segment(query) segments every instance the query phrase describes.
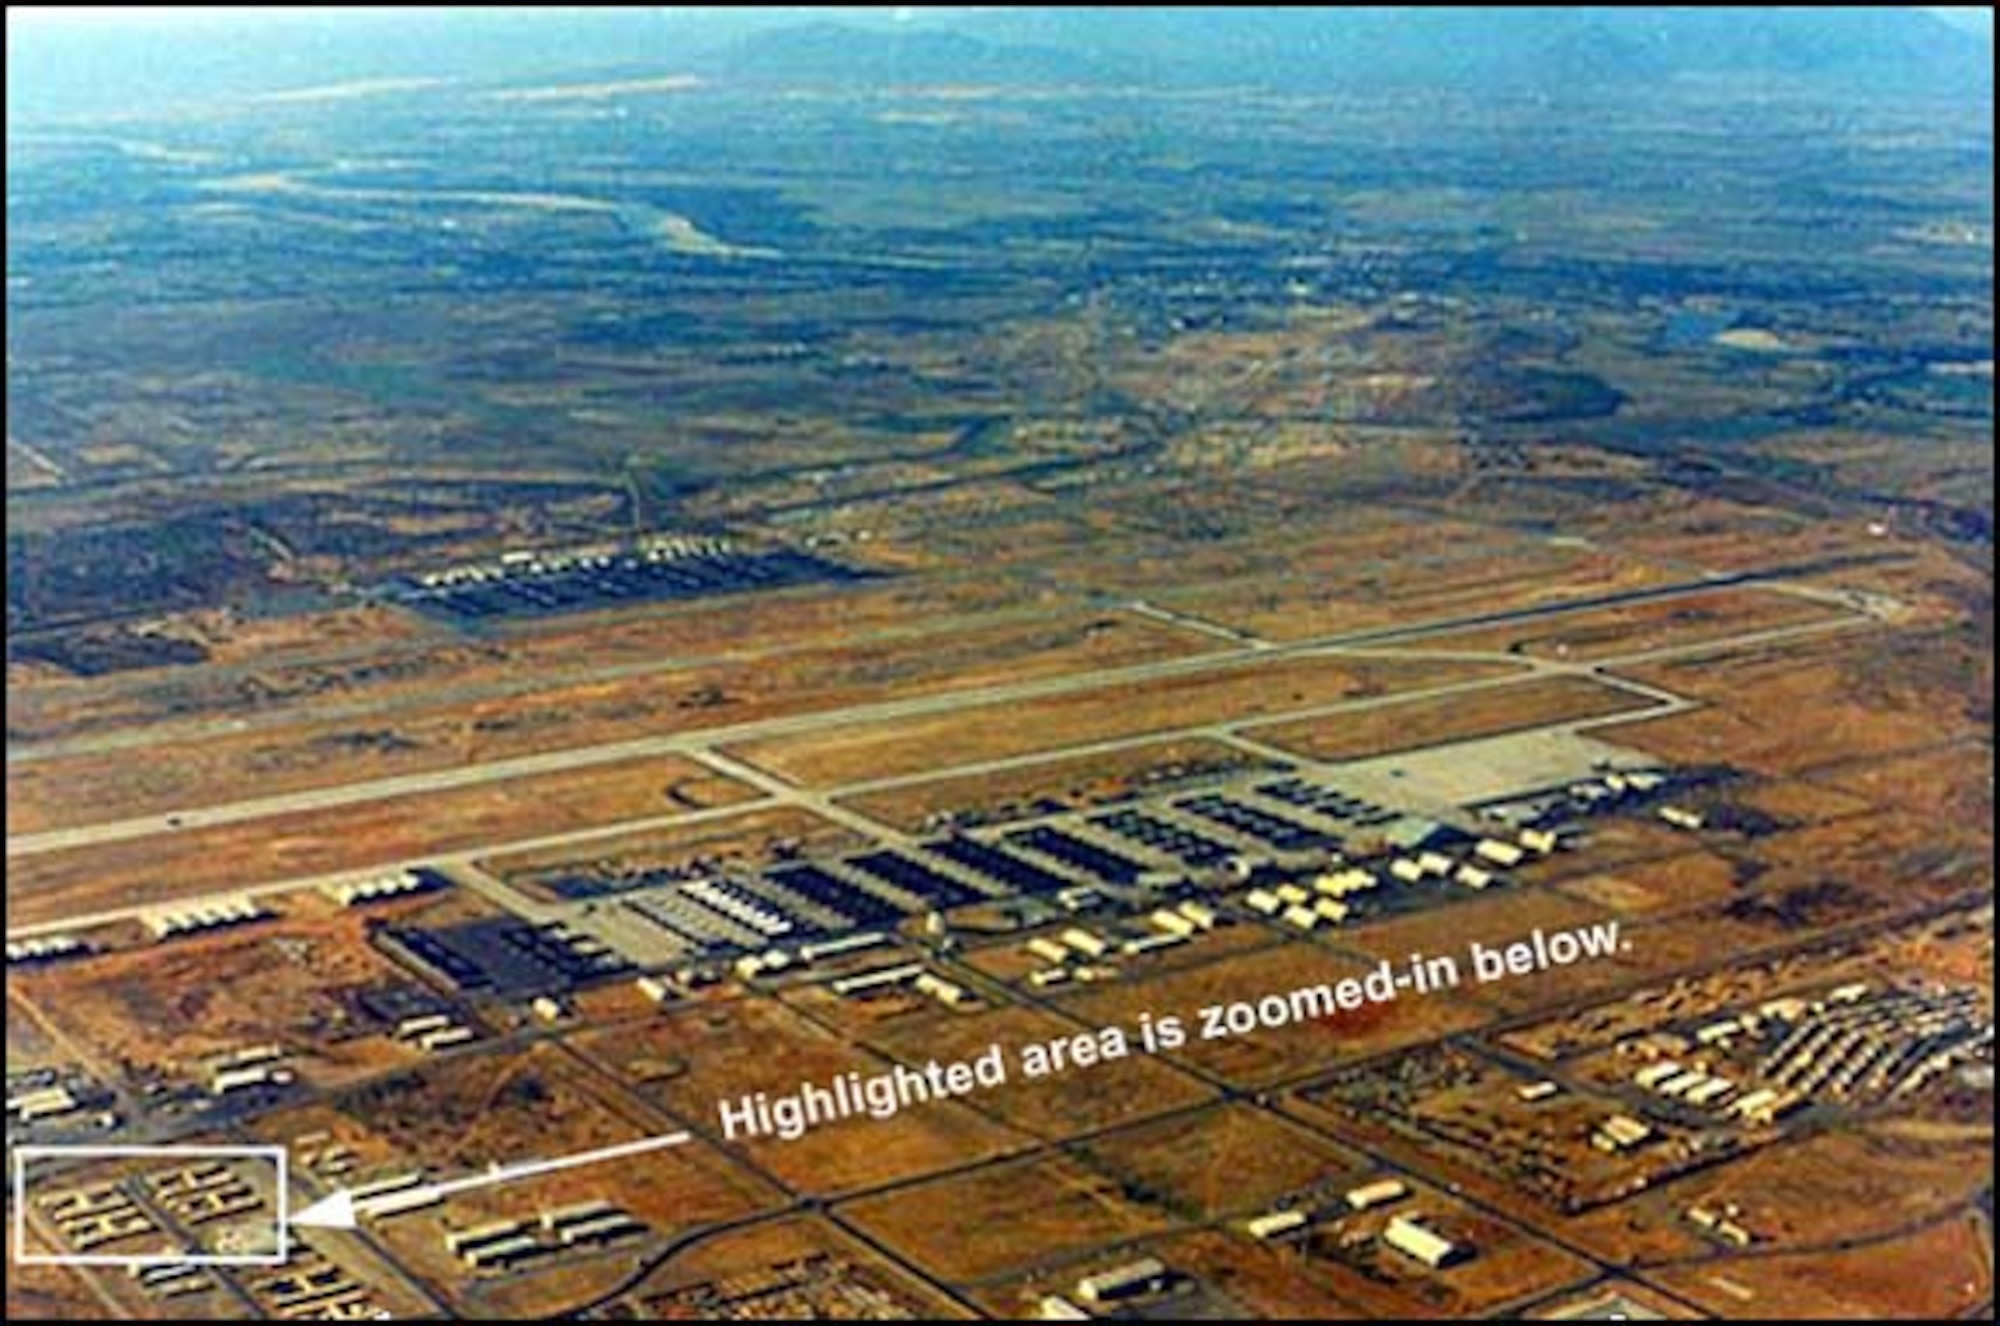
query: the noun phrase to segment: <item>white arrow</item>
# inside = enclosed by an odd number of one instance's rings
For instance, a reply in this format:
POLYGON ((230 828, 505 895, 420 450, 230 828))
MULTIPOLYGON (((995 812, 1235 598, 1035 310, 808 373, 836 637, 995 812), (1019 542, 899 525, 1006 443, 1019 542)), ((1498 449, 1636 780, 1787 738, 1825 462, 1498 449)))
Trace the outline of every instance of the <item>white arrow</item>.
MULTIPOLYGON (((527 1162, 509 1167, 495 1167, 484 1173, 385 1194, 383 1198, 394 1197, 398 1204, 420 1205, 458 1192, 683 1144, 693 1139, 688 1132, 676 1132, 549 1160, 527 1162)), ((350 1229, 357 1227, 357 1199, 345 1188, 292 1214, 290 1223, 297 1226, 350 1229)), ((358 1204, 365 1207, 369 1198, 358 1204)))

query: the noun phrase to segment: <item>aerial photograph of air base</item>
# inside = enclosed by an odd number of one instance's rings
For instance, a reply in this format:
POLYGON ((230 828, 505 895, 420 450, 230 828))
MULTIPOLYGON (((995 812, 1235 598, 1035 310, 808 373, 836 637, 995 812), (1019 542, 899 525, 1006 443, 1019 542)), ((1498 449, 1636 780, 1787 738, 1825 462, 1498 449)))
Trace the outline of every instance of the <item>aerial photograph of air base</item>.
POLYGON ((1993 1315, 1993 32, 1983 8, 24 8, 8 10, 6 173, 6 1309, 17 1320, 1978 1319, 1993 1315))

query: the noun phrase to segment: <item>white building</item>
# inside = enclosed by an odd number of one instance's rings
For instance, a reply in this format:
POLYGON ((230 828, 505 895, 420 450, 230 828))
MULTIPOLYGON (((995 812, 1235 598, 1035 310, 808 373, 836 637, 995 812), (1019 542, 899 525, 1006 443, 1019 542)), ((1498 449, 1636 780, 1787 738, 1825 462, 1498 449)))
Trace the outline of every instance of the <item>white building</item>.
POLYGON ((1472 1254, 1468 1246, 1455 1242, 1420 1223, 1416 1217, 1399 1215, 1392 1217, 1384 1232, 1384 1239, 1392 1247, 1434 1269, 1439 1269, 1464 1260, 1472 1254))

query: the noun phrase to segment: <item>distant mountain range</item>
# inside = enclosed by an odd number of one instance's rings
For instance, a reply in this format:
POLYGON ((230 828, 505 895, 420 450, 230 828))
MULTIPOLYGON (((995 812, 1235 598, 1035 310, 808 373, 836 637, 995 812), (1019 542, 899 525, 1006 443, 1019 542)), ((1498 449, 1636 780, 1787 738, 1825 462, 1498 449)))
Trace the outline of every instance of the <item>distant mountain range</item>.
POLYGON ((1435 87, 1470 93, 1633 91, 1696 79, 1755 80, 1845 94, 1991 96, 1993 63, 1990 17, 1909 7, 1819 8, 1742 7, 970 8, 895 10, 862 7, 821 10, 554 9, 370 12, 145 24, 10 24, 7 54, 9 117, 152 110, 163 104, 365 79, 435 77, 487 83, 601 74, 605 69, 694 72, 725 84, 872 87, 927 84, 1243 87, 1313 92, 1435 87))
POLYGON ((1187 9, 1003 9, 967 17, 967 29, 999 41, 1023 42, 1137 67, 1152 79, 1205 84, 1247 84, 1295 91, 1431 85, 1474 92, 1644 86, 1646 82, 1708 76, 1738 76, 1897 92, 1992 86, 1991 42, 1918 7, 1647 7, 1548 7, 1410 7, 1187 9))
POLYGON ((827 22, 775 28, 700 54, 694 62, 696 70, 721 79, 763 83, 836 85, 854 87, 959 84, 1030 86, 1096 84, 1129 81, 1135 70, 1116 58, 1030 41, 985 38, 965 31, 925 26, 864 27, 827 22))

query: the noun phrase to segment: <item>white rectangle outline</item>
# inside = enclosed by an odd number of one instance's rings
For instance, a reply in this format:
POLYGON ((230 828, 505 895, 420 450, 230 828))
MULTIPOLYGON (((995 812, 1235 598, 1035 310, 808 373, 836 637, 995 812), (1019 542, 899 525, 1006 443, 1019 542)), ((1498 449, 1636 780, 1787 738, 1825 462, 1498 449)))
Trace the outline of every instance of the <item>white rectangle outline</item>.
POLYGON ((14 1260, 21 1265, 131 1266, 138 1267, 169 1265, 218 1266, 281 1266, 290 1260, 288 1149, 273 1145, 213 1146, 78 1145, 21 1145, 14 1148, 13 1185, 16 1242, 14 1260), (27 1253, 26 1202, 26 1169, 29 1158, 64 1157, 130 1157, 151 1155, 193 1157, 259 1156, 275 1158, 278 1243, 274 1254, 149 1254, 27 1253))

